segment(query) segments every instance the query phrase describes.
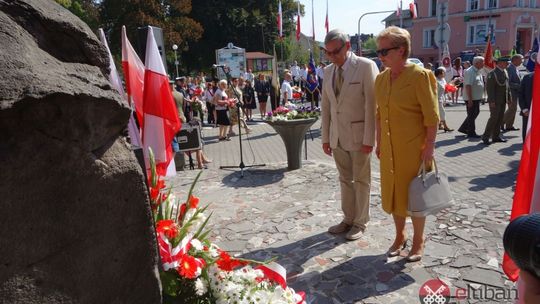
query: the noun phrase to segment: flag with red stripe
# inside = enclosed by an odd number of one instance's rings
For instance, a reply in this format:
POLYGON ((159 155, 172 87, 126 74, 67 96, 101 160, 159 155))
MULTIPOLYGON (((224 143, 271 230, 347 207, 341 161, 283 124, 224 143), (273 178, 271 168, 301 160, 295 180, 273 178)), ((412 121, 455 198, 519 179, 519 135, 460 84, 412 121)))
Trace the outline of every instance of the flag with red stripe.
POLYGON ((411 12, 411 17, 412 19, 416 19, 418 16, 417 5, 416 1, 414 1, 409 4, 410 14, 411 12))
POLYGON ((176 106, 162 60, 154 36, 153 32, 149 26, 147 38, 146 50, 143 104, 143 119, 142 138, 145 156, 148 161, 148 149, 151 148, 155 157, 157 173, 162 176, 166 175, 168 165, 173 157, 172 146, 171 146, 173 138, 181 126, 176 106))
POLYGON ((282 10, 281 1, 279 1, 278 8, 277 24, 278 28, 279 38, 282 38, 283 36, 282 18, 282 10))
MULTIPOLYGON (((510 221, 522 215, 540 211, 540 173, 539 166, 540 136, 540 64, 538 61, 538 55, 535 67, 535 74, 533 77, 533 89, 532 100, 529 112, 528 123, 518 174, 513 203, 510 221)), ((519 269, 505 252, 503 259, 503 269, 507 276, 513 281, 517 280, 519 276, 519 269)))
POLYGON ((330 32, 329 31, 329 26, 328 11, 328 0, 327 0, 326 5, 326 12, 325 25, 326 33, 330 32))
POLYGON ((143 122, 143 100, 144 78, 145 69, 144 65, 128 40, 125 26, 122 26, 122 66, 124 71, 125 83, 129 102, 135 109, 137 115, 137 119, 142 130, 143 122))
POLYGON ((495 67, 495 63, 493 57, 493 53, 491 43, 491 34, 489 34, 488 37, 484 59, 484 65, 490 68, 490 69, 494 69, 495 67))

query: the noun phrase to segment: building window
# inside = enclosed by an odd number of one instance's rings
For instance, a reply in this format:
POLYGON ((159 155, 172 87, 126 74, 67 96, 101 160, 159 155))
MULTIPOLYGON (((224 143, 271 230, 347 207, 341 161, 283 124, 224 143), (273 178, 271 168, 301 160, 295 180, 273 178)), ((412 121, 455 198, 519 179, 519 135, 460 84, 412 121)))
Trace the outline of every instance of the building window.
POLYGON ((530 0, 529 5, 530 8, 536 8, 537 6, 537 1, 535 0, 530 0))
POLYGON ((486 2, 487 6, 487 10, 488 9, 498 8, 498 0, 487 0, 486 2))
POLYGON ((424 29, 423 34, 423 48, 433 48, 435 45, 435 29, 424 29))
POLYGON ((430 0, 429 3, 429 10, 428 15, 429 17, 433 17, 437 15, 437 0, 430 0))
POLYGON ((524 7, 524 4, 525 0, 517 0, 516 6, 519 7, 524 7))
POLYGON ((470 24, 469 26, 468 24, 467 39, 467 45, 478 45, 485 44, 486 42, 486 38, 488 34, 488 24, 470 24))
POLYGON ((467 11, 474 11, 479 9, 479 0, 468 0, 467 3, 467 11))

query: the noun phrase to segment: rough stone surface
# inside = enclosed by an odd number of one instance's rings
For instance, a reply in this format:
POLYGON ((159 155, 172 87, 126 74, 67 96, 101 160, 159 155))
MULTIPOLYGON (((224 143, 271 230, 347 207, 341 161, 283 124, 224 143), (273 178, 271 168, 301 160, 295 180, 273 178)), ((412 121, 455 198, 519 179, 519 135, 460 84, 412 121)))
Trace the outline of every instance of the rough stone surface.
POLYGON ((0 223, 0 303, 160 303, 160 285, 157 273, 157 254, 151 217, 143 174, 123 134, 130 111, 107 81, 108 60, 104 49, 87 26, 52 0, 0 0, 0 181, 0 206, 3 215, 0 223))

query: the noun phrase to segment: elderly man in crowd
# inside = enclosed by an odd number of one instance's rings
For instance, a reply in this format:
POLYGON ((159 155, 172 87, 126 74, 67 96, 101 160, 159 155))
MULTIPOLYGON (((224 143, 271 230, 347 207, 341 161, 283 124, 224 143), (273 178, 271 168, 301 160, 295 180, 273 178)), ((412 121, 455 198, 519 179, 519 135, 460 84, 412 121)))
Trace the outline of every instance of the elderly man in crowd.
POLYGON ((481 70, 484 66, 484 57, 478 56, 473 58, 473 66, 466 70, 464 74, 464 82, 463 80, 464 88, 463 97, 467 107, 467 116, 458 131, 465 134, 470 138, 481 138, 476 132, 475 125, 475 121, 480 112, 480 104, 483 100, 484 88, 484 81, 481 70))
POLYGON ((521 80, 519 74, 518 67, 522 65, 523 61, 523 57, 521 54, 517 54, 511 57, 511 63, 508 67, 507 70, 509 78, 509 84, 511 95, 511 99, 508 103, 508 108, 504 114, 503 123, 500 128, 506 131, 514 131, 520 129, 514 127, 514 123, 517 110, 517 105, 520 91, 521 87, 521 80))
POLYGON ((497 59, 497 65, 495 69, 488 74, 486 84, 486 89, 488 97, 487 101, 489 102, 490 116, 485 131, 482 137, 483 144, 490 144, 489 138, 491 138, 493 143, 500 142, 506 142, 506 139, 501 138, 500 133, 500 127, 502 124, 506 105, 511 99, 509 84, 509 77, 506 69, 508 66, 510 59, 509 57, 501 57, 497 59))

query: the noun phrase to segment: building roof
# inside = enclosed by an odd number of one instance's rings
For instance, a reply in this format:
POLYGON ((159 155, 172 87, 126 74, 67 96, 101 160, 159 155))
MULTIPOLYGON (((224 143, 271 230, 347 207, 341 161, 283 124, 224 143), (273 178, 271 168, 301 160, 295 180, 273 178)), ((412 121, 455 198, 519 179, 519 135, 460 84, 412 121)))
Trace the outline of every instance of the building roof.
POLYGON ((272 59, 273 57, 274 56, 260 52, 246 52, 246 59, 272 59))
MULTIPOLYGON (((394 21, 401 19, 397 15, 395 10, 394 12, 384 19, 381 21, 385 22, 394 21)), ((409 19, 411 18, 411 14, 410 10, 406 9, 402 10, 403 19, 409 19)))

